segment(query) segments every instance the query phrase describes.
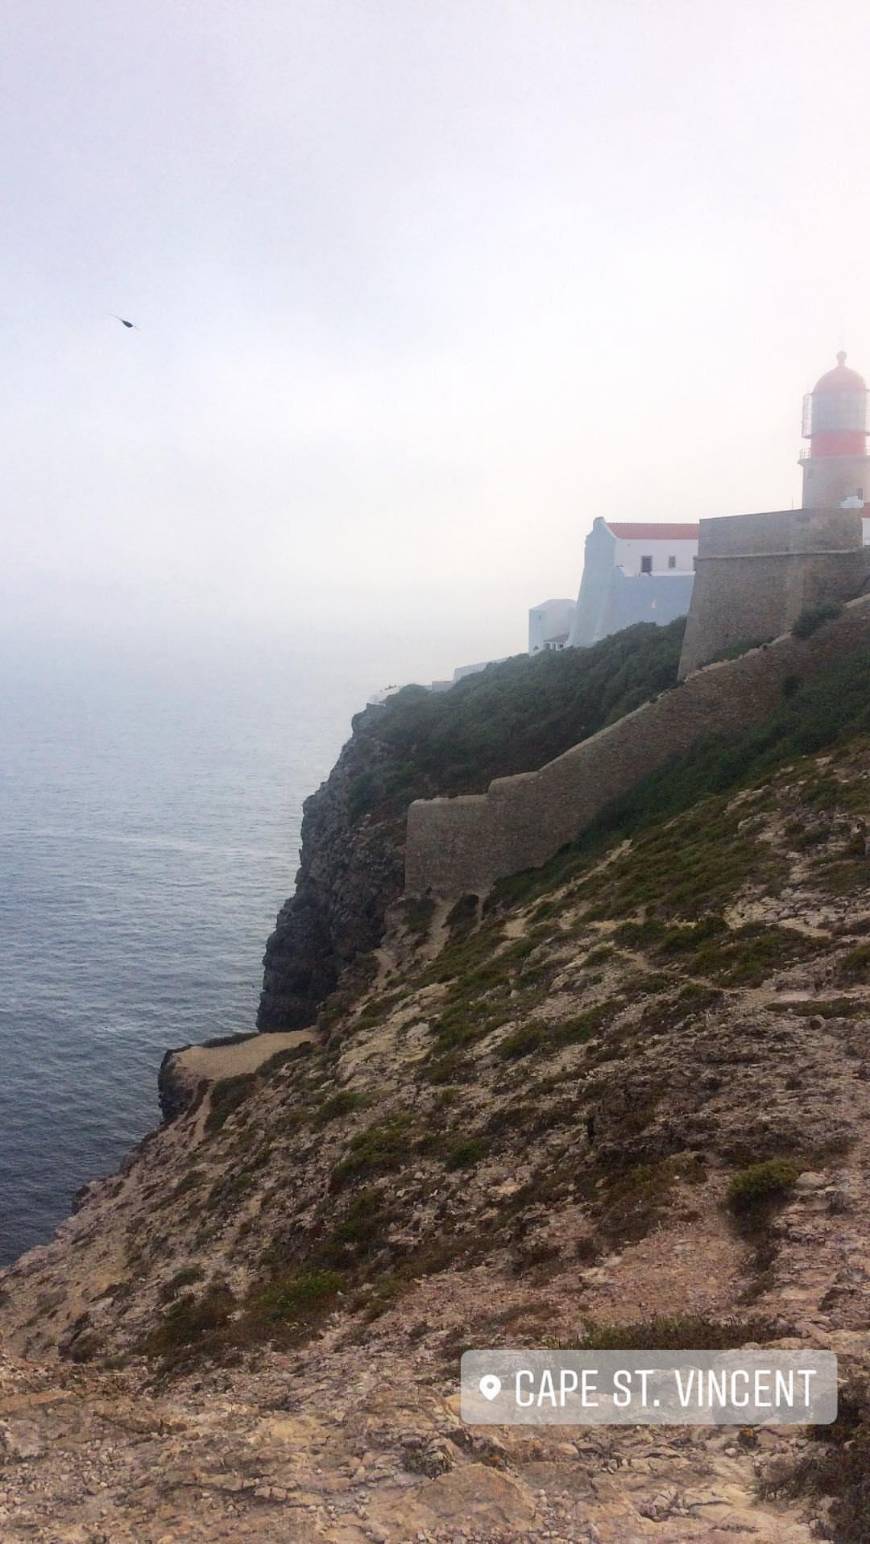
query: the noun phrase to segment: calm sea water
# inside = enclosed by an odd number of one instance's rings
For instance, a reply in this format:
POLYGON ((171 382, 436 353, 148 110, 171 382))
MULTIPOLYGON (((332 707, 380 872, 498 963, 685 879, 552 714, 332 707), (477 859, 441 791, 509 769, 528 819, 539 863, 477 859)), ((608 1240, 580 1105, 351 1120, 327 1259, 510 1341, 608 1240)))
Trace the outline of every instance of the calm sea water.
POLYGON ((364 697, 362 682, 258 661, 231 671, 73 662, 58 660, 54 668, 18 666, 3 687, 0 744, 0 1265, 51 1234, 82 1182, 113 1169, 127 1149, 159 1120, 155 1080, 162 1053, 170 1046, 253 1028, 265 940, 296 873, 302 800, 325 777, 364 697))

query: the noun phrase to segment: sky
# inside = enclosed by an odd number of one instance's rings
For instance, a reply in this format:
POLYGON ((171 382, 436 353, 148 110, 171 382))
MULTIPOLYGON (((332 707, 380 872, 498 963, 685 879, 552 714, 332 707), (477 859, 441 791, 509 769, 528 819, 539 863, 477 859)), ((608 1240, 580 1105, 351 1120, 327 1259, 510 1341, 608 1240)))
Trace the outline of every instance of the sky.
POLYGON ((5 0, 0 68, 0 175, 4 192, 0 407, 4 430, 0 638, 21 654, 38 641, 102 650, 273 647, 341 659, 376 677, 445 676, 456 665, 523 649, 530 605, 578 590, 584 538, 594 517, 690 520, 799 503, 800 400, 842 346, 870 374, 866 110, 870 14, 863 0, 735 0, 197 0, 5 0))

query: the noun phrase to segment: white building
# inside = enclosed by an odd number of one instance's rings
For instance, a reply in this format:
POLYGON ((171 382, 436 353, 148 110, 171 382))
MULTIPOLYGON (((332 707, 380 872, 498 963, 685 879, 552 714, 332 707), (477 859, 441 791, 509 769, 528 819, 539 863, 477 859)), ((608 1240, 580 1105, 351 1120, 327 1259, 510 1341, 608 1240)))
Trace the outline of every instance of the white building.
POLYGON ((572 646, 587 646, 626 627, 642 621, 665 624, 688 612, 694 578, 694 561, 698 547, 698 524, 613 522, 597 518, 586 541, 584 569, 569 641, 572 646))
POLYGON ((575 601, 566 599, 551 599, 529 610, 529 635, 528 650, 529 654, 545 651, 556 651, 567 647, 576 609, 575 601))

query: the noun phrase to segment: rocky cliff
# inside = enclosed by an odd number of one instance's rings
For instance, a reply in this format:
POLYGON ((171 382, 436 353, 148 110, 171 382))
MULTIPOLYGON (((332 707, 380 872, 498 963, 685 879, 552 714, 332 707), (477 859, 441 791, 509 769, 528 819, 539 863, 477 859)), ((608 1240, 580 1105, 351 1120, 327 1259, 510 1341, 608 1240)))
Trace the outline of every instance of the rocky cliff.
POLYGON ((406 809, 413 799, 483 791, 494 777, 533 769, 675 682, 684 622, 662 628, 641 624, 591 649, 508 660, 465 680, 443 695, 412 686, 355 717, 352 734, 328 779, 304 805, 301 859, 294 893, 282 908, 266 949, 258 1027, 264 1030, 295 1029, 312 1023, 319 1005, 351 962, 376 948, 384 932, 386 911, 402 892, 406 809))
POLYGON ((262 1031, 310 1025, 322 1000, 335 988, 340 973, 357 957, 371 952, 381 940, 387 907, 400 895, 403 881, 403 827, 400 811, 390 807, 374 816, 362 805, 361 792, 388 763, 388 751, 377 735, 378 708, 371 708, 354 720, 353 732, 328 780, 304 804, 301 859, 295 890, 280 911, 264 957, 264 978, 257 1023, 262 1031))
POLYGON ((870 1350, 866 1305, 870 1266, 870 868, 867 827, 870 816, 870 658, 858 657, 809 687, 792 690, 762 730, 697 749, 546 867, 503 883, 485 907, 393 908, 370 970, 325 1003, 318 1035, 202 1049, 189 1067, 191 1103, 131 1156, 119 1175, 91 1186, 54 1243, 25 1257, 0 1279, 0 1537, 51 1540, 279 1539, 343 1544, 531 1540, 729 1544, 736 1535, 777 1544, 866 1541, 870 1350), (458 1358, 464 1346, 547 1344, 611 1347, 814 1346, 837 1350, 843 1374, 842 1415, 834 1429, 467 1429, 457 1415, 458 1358))

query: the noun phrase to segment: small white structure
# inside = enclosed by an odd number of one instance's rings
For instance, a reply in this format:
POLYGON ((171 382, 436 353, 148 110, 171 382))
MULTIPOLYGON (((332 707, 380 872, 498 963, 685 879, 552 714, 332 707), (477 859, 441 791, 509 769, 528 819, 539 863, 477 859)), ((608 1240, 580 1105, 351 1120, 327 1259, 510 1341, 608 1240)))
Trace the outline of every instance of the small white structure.
POLYGON ((584 569, 569 641, 572 646, 588 646, 628 626, 645 621, 663 625, 688 612, 694 578, 694 561, 697 554, 699 530, 698 524, 666 523, 610 522, 599 516, 586 540, 584 569))
POLYGON ((567 599, 550 599, 529 610, 529 636, 528 651, 530 655, 545 651, 557 651, 567 647, 576 609, 575 601, 567 599))
POLYGON ((479 673, 487 668, 491 665, 502 663, 506 657, 503 656, 497 659, 484 661, 458 667, 454 669, 452 680, 452 685, 468 676, 479 673))

